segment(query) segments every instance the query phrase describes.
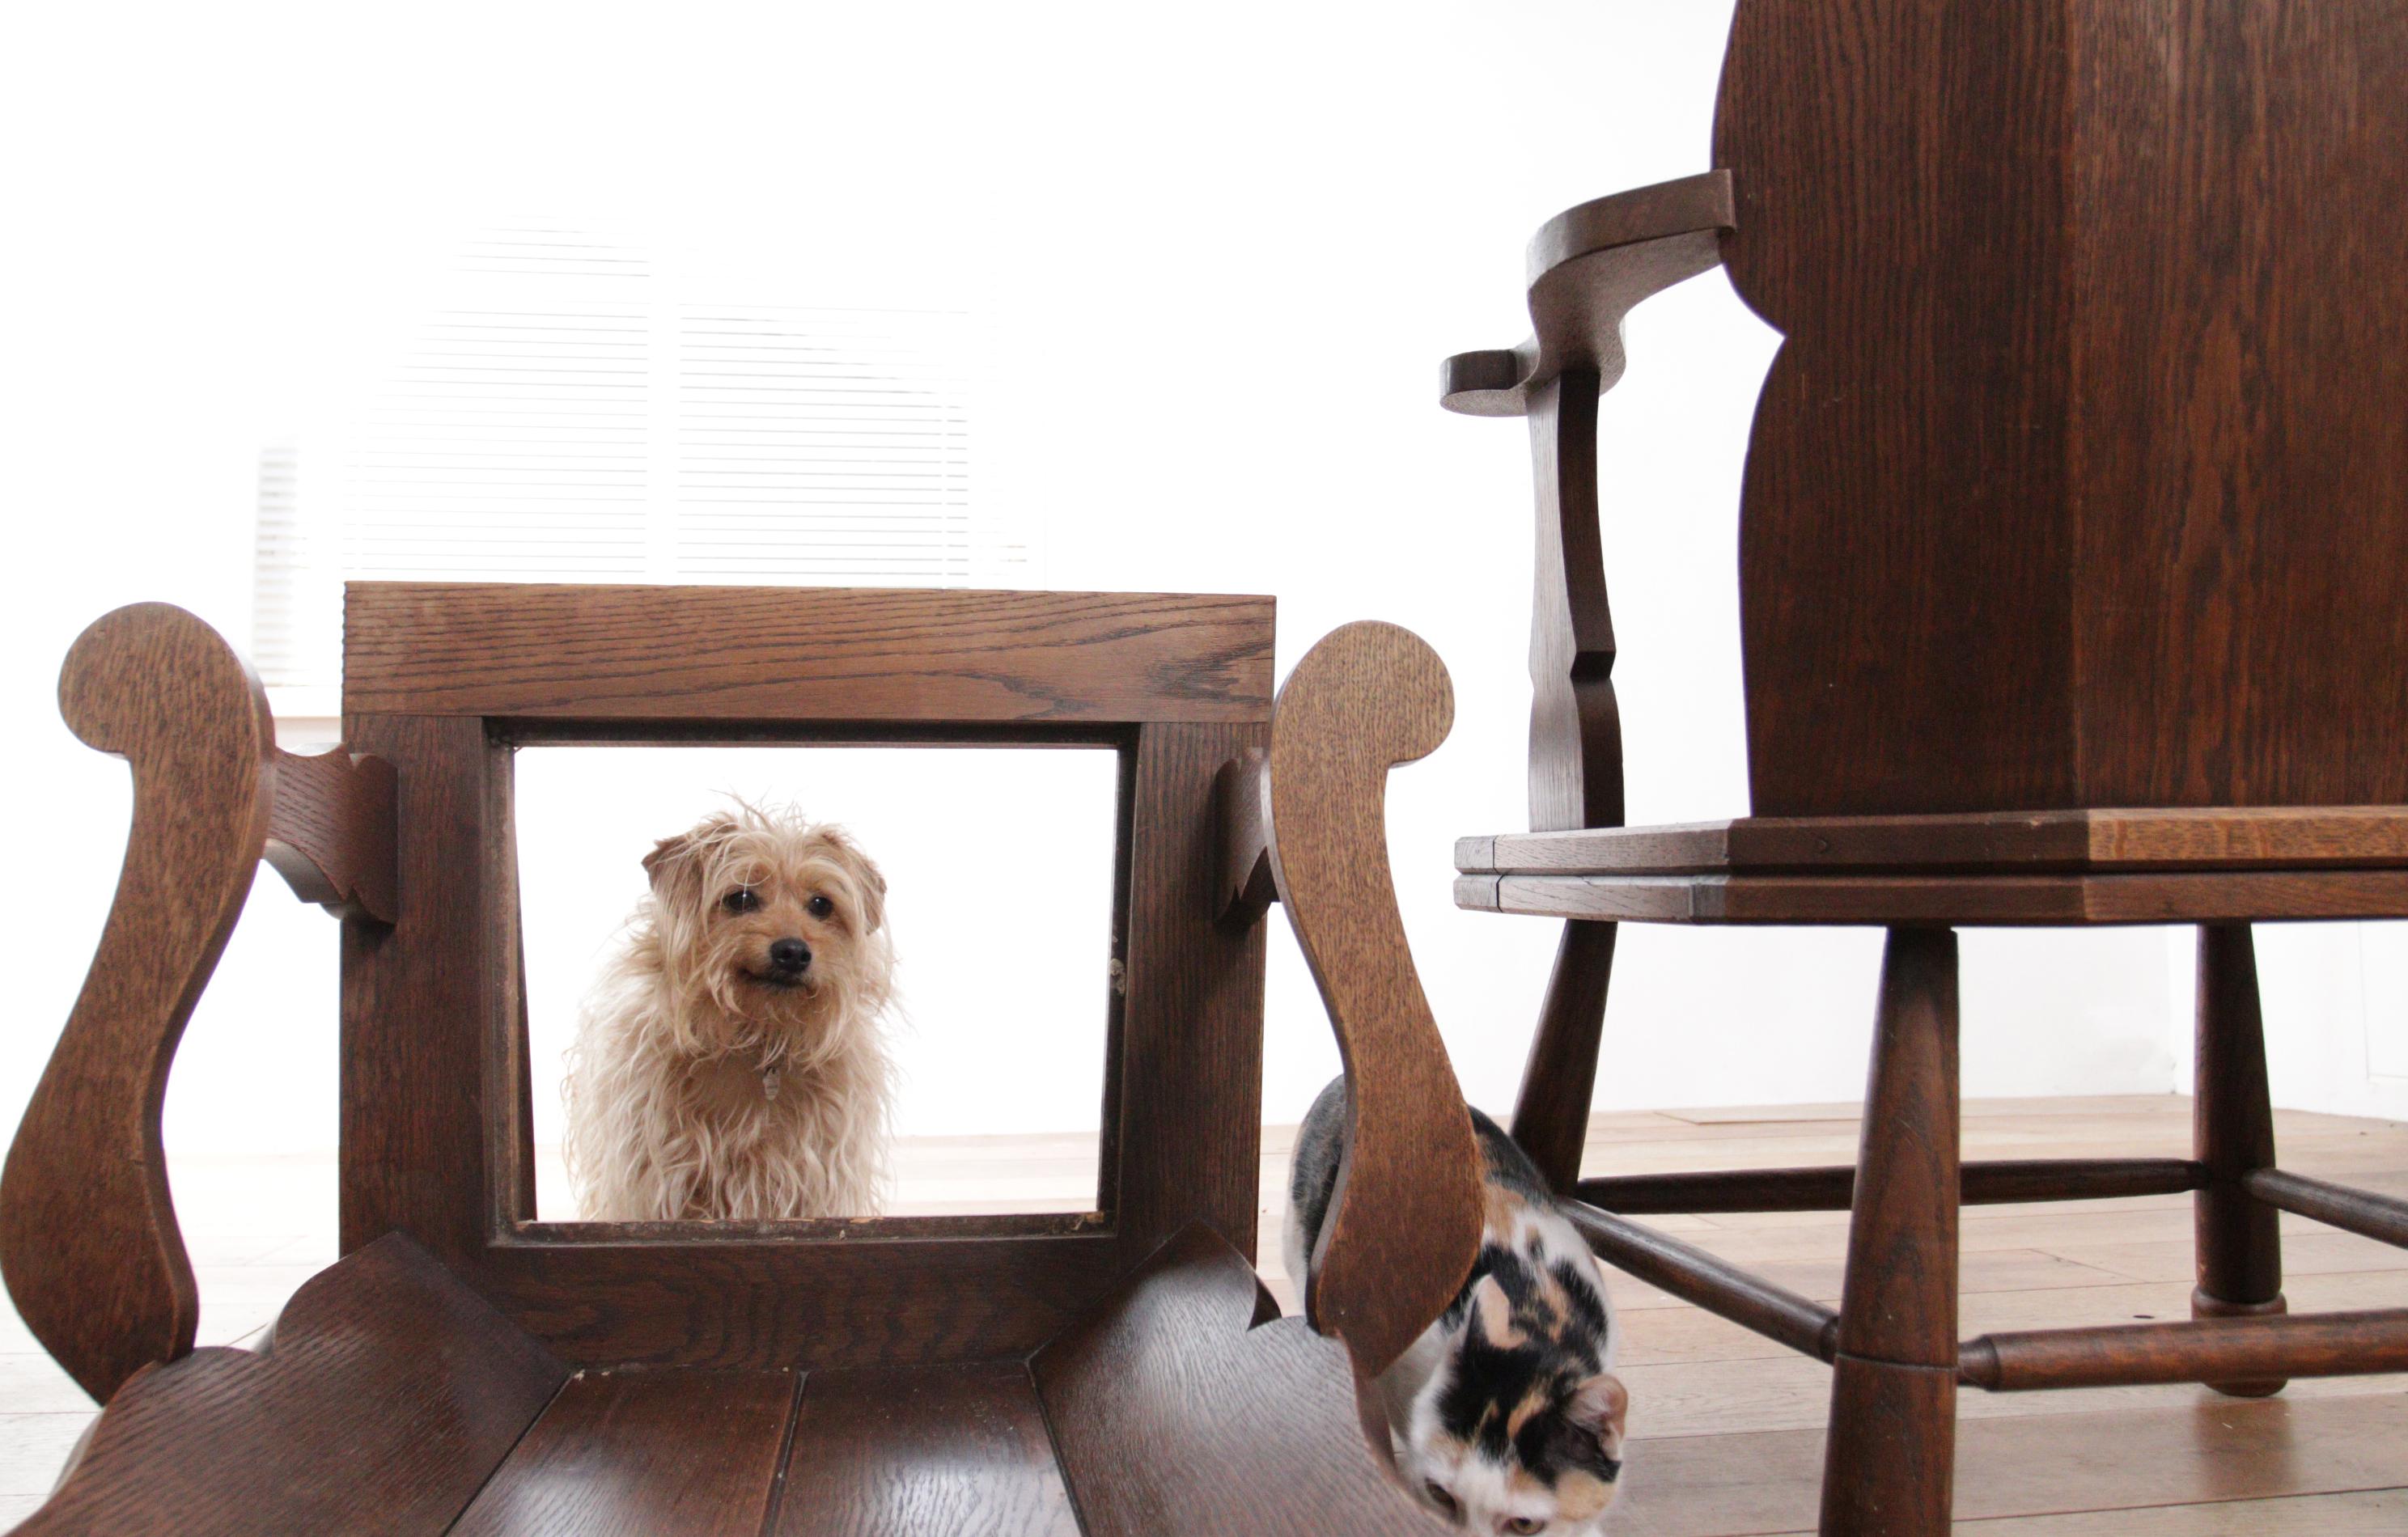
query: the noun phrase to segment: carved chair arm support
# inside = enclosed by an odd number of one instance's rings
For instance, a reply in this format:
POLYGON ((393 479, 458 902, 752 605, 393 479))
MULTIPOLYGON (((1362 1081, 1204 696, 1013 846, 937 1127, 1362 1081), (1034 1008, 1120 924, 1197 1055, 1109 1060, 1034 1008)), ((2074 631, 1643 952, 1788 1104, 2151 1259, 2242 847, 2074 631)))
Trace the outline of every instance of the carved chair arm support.
POLYGON ((1651 295, 1720 264, 1720 236, 1734 227, 1729 173, 1717 171, 1603 197, 1568 210, 1543 225, 1530 245, 1527 263, 1533 337, 1515 349, 1466 352, 1447 359, 1441 369, 1441 405, 1468 416, 1525 415, 1535 392, 1566 372, 1588 370, 1600 376, 1599 390, 1611 389, 1626 366, 1621 327, 1627 311, 1651 295))
POLYGON ((179 1039, 231 932, 263 856, 272 861, 305 898, 365 914, 389 916, 393 911, 393 776, 387 764, 337 752, 314 760, 278 750, 265 692, 241 659, 212 629, 180 608, 147 603, 115 610, 88 628, 70 649, 60 677, 61 711, 87 745, 130 760, 135 804, 122 870, 92 967, 0 1171, 0 1272, 27 1327, 93 1397, 104 1402, 140 1367, 191 1351, 198 1300, 165 1174, 160 1125, 167 1077, 179 1039))
POLYGON ((1451 686, 1440 659, 1414 634, 1390 624, 1353 623, 1331 633, 1304 656, 1277 696, 1268 756, 1236 760, 1223 771, 1224 876, 1219 894, 1231 915, 1258 913, 1273 884, 1321 991, 1345 1063, 1349 1136, 1334 1199, 1305 1276, 1297 1277, 1314 1328, 1341 1339, 1366 1380, 1384 1370, 1455 1297, 1479 1250, 1481 1221, 1477 1154, 1468 1112, 1415 971, 1397 906, 1386 847, 1383 784, 1390 766, 1424 758, 1444 739, 1454 718, 1451 686))

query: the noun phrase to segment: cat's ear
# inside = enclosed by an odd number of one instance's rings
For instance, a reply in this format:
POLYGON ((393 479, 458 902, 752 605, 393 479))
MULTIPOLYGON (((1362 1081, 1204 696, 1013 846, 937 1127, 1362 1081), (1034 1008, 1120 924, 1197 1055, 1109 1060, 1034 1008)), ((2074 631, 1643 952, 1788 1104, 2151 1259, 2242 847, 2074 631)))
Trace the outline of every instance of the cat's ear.
POLYGON ((1568 1404, 1568 1416, 1571 1422, 1595 1437, 1608 1460, 1619 1462, 1627 1410, 1627 1393, 1623 1384, 1611 1373, 1599 1373, 1582 1383, 1568 1404))
POLYGON ((1512 1349, 1525 1343, 1525 1336, 1515 1324, 1512 1301, 1495 1273, 1484 1274, 1471 1289, 1467 1300, 1470 1329, 1467 1331, 1467 1340, 1474 1331, 1484 1343, 1498 1349, 1512 1349))

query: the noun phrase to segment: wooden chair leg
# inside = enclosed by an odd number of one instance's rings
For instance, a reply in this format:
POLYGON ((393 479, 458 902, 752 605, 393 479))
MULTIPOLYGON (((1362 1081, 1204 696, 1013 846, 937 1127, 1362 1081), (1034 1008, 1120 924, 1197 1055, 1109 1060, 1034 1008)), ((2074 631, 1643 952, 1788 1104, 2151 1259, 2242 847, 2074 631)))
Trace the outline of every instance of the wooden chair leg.
MULTIPOLYGON (((2202 925, 2199 941, 2194 1127, 2195 1158, 2204 1167, 2207 1184, 2194 1195, 2198 1285, 2191 1299, 2194 1318, 2284 1314, 2278 1210, 2250 1194, 2242 1183, 2249 1173, 2275 1165, 2273 1126, 2252 931, 2247 924, 2202 925)), ((2210 1383, 2218 1392, 2243 1397, 2272 1396, 2286 1386, 2284 1379, 2210 1383)))
POLYGON ((1603 1017, 1618 925, 1573 920, 1566 924, 1519 1090, 1511 1129, 1512 1137, 1557 1190, 1570 1192, 1579 1178, 1593 1096, 1603 1017))
POLYGON ((1822 1491, 1820 1531, 1827 1537, 1932 1537, 1950 1530, 1956 1375, 1957 1226, 1959 1189, 1956 941, 1952 930, 1899 928, 1888 933, 1855 1191, 1822 1491))

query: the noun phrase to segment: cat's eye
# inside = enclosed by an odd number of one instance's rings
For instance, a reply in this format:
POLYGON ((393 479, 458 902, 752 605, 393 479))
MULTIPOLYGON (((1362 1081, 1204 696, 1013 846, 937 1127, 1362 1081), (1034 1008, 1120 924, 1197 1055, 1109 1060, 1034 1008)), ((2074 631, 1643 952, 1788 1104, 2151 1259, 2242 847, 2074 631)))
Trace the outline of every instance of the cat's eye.
POLYGON ((1458 1510, 1457 1502, 1448 1490, 1434 1481, 1427 1481, 1425 1486, 1426 1493, 1440 1508, 1451 1514, 1458 1510))
POLYGON ((1547 1524, 1543 1518, 1522 1516, 1507 1519, 1499 1530, 1514 1537, 1526 1537, 1543 1531, 1547 1524))
POLYGON ((731 890, 723 897, 721 904, 724 910, 732 914, 748 913, 758 909, 762 904, 756 892, 748 888, 738 888, 731 890))
POLYGON ((829 917, 834 912, 834 903, 824 894, 815 894, 808 901, 807 907, 811 916, 822 918, 829 917))

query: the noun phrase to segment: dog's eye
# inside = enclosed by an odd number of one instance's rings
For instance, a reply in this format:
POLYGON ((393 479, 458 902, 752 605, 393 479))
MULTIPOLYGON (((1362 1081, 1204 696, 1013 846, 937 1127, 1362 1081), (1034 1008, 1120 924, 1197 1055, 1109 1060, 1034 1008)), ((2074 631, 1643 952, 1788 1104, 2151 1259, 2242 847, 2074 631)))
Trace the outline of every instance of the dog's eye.
POLYGON ((813 917, 824 918, 830 916, 834 910, 834 903, 824 894, 815 894, 808 901, 808 909, 813 917))
POLYGON ((756 910, 761 904, 758 895, 752 889, 745 888, 738 888, 728 892, 722 900, 722 905, 727 912, 739 914, 756 910))

